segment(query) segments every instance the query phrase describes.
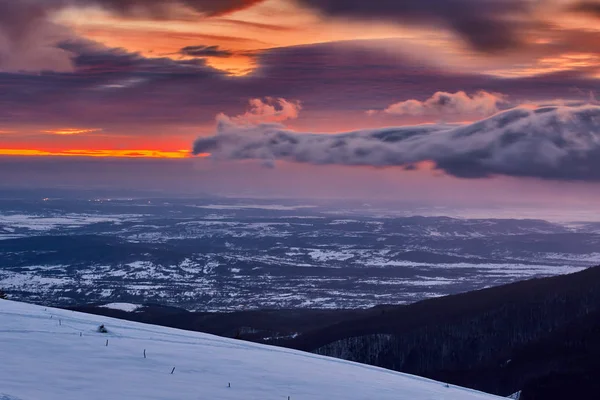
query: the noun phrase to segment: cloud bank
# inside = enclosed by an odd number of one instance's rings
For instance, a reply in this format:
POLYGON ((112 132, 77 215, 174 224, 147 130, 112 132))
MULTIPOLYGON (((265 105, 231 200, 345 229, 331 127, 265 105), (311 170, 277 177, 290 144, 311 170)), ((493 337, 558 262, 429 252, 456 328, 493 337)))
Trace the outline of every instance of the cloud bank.
POLYGON ((296 133, 280 124, 266 123, 254 125, 219 124, 215 136, 198 138, 193 146, 193 154, 210 153, 215 159, 238 160, 259 160, 269 163, 279 160, 320 165, 326 164, 376 167, 397 166, 412 169, 417 162, 432 161, 436 168, 456 177, 477 178, 499 175, 557 180, 600 181, 600 106, 587 105, 576 107, 515 108, 472 124, 458 126, 442 125, 430 125, 376 129, 337 134, 296 133))

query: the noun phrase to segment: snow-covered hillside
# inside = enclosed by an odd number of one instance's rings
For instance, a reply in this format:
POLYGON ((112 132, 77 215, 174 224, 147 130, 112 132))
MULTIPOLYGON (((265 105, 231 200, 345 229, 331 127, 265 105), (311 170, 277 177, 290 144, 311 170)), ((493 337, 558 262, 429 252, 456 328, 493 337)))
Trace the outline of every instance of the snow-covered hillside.
POLYGON ((373 367, 286 349, 254 344, 210 335, 142 324, 10 301, 0 301, 0 400, 92 400, 135 399, 152 400, 185 399, 262 400, 271 399, 314 400, 318 399, 363 400, 455 400, 498 399, 498 397, 429 380, 373 367), (96 332, 101 323, 110 331, 104 334, 96 332))

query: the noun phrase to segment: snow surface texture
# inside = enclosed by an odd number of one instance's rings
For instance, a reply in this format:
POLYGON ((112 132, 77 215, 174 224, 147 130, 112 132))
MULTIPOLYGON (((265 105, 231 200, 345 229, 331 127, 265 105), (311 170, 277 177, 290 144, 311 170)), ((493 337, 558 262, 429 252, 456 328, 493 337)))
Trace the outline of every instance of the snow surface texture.
POLYGON ((261 345, 204 334, 130 322, 97 316, 9 301, 0 301, 0 399, 37 400, 80 400, 135 399, 152 400, 185 399, 260 400, 273 399, 308 400, 324 399, 363 400, 471 400, 500 399, 500 397, 378 368, 286 349, 261 345), (109 331, 105 334, 98 333, 96 328, 103 323, 109 331))

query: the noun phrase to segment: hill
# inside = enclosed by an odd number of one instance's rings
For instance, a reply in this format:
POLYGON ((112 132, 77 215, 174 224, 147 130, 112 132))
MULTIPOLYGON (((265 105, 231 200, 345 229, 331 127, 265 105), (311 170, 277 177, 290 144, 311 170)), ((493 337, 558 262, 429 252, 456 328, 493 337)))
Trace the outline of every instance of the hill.
POLYGON ((506 396, 522 389, 522 400, 543 400, 564 399, 563 395, 577 389, 578 399, 595 399, 600 379, 600 308, 600 267, 594 267, 574 274, 526 281, 462 294, 427 300, 410 305, 384 309, 378 314, 347 320, 304 334, 284 344, 291 347, 419 375, 506 396))
POLYGON ((0 304, 0 355, 0 399, 7 400, 102 400, 119 398, 153 400, 175 399, 288 399, 292 400, 329 399, 357 400, 362 399, 426 400, 431 399, 463 400, 493 400, 495 396, 434 381, 378 368, 283 348, 279 348, 192 332, 137 323, 105 317, 2 300, 0 304), (103 323, 109 333, 99 333, 97 328, 103 323))

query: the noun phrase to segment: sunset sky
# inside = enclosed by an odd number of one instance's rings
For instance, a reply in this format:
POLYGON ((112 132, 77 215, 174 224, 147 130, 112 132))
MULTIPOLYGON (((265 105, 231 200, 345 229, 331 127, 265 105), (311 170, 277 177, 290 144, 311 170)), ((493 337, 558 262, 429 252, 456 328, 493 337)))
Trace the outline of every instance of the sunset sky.
POLYGON ((120 187, 249 196, 368 197, 457 202, 543 202, 575 204, 600 201, 600 93, 600 1, 568 0, 23 0, 0 0, 0 186, 77 186, 120 187))

